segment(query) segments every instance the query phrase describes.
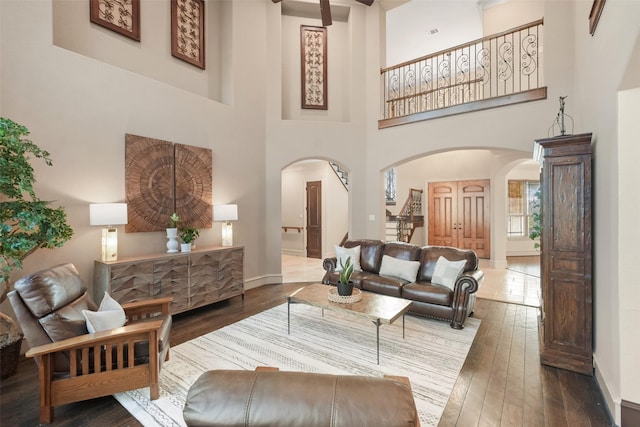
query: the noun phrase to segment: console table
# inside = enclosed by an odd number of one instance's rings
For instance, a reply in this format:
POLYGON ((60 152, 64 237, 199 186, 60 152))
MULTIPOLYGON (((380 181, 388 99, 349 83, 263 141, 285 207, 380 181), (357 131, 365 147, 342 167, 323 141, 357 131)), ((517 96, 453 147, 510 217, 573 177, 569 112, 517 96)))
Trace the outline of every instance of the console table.
POLYGON ((219 247, 199 248, 187 253, 164 253, 124 258, 114 261, 105 262, 96 260, 94 266, 94 301, 101 301, 105 291, 120 303, 137 301, 145 299, 172 296, 171 313, 175 314, 240 295, 244 298, 243 264, 244 246, 232 246, 230 247, 219 247))

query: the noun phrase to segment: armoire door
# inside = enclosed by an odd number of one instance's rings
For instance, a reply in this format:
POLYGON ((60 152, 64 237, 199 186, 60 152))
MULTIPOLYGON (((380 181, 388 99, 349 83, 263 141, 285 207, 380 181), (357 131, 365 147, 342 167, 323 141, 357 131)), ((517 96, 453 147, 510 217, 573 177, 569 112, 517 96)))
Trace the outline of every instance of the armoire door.
POLYGON ((449 246, 474 250, 480 258, 490 258, 490 207, 489 203, 490 189, 489 180, 470 180, 468 181, 459 181, 428 183, 428 245, 449 246))
POLYGON ((307 215, 307 257, 322 259, 322 247, 321 243, 322 235, 322 217, 321 213, 322 207, 322 192, 321 181, 314 181, 306 183, 307 215))

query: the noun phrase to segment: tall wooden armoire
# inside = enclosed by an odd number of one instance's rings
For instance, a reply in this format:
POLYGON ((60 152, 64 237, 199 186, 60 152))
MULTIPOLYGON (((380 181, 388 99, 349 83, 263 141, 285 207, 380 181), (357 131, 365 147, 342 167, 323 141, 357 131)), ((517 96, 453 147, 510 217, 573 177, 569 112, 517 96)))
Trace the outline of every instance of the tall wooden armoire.
POLYGON ((592 287, 592 165, 591 133, 574 135, 569 135, 537 140, 539 159, 542 165, 541 179, 542 197, 541 276, 542 299, 540 322, 540 357, 543 364, 593 376, 592 287))

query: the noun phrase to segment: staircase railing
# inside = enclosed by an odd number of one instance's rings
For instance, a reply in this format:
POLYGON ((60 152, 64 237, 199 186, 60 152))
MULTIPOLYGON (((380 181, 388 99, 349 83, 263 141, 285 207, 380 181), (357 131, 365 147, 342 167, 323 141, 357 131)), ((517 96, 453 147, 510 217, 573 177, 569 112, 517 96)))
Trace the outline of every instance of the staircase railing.
POLYGON ((416 228, 424 226, 424 218, 422 204, 422 200, 423 190, 417 189, 410 189, 408 197, 399 213, 396 217, 397 223, 397 231, 398 241, 405 242, 410 242, 416 228))
POLYGON ((330 165, 334 171, 336 175, 340 180, 347 191, 349 190, 348 185, 348 172, 344 170, 337 164, 333 162, 329 162, 330 165))
POLYGON ((541 67, 542 55, 540 55, 543 19, 501 33, 486 37, 426 56, 390 67, 381 70, 381 83, 384 91, 381 109, 382 121, 478 101, 510 96, 503 104, 497 101, 474 109, 489 108, 515 102, 522 102, 542 97, 542 91, 546 99, 546 88, 543 89, 541 67), (522 94, 515 98, 513 94, 522 94))

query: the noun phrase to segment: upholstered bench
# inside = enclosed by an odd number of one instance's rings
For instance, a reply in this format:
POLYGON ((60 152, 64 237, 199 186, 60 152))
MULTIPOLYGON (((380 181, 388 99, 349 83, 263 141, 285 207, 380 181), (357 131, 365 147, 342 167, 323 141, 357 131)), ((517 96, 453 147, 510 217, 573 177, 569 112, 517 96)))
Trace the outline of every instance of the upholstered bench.
POLYGON ((215 370, 204 372, 189 389, 183 413, 187 426, 249 427, 266 426, 344 427, 365 426, 373 427, 419 426, 419 420, 410 386, 407 377, 372 377, 320 374, 258 369, 254 371, 228 370, 215 370))

